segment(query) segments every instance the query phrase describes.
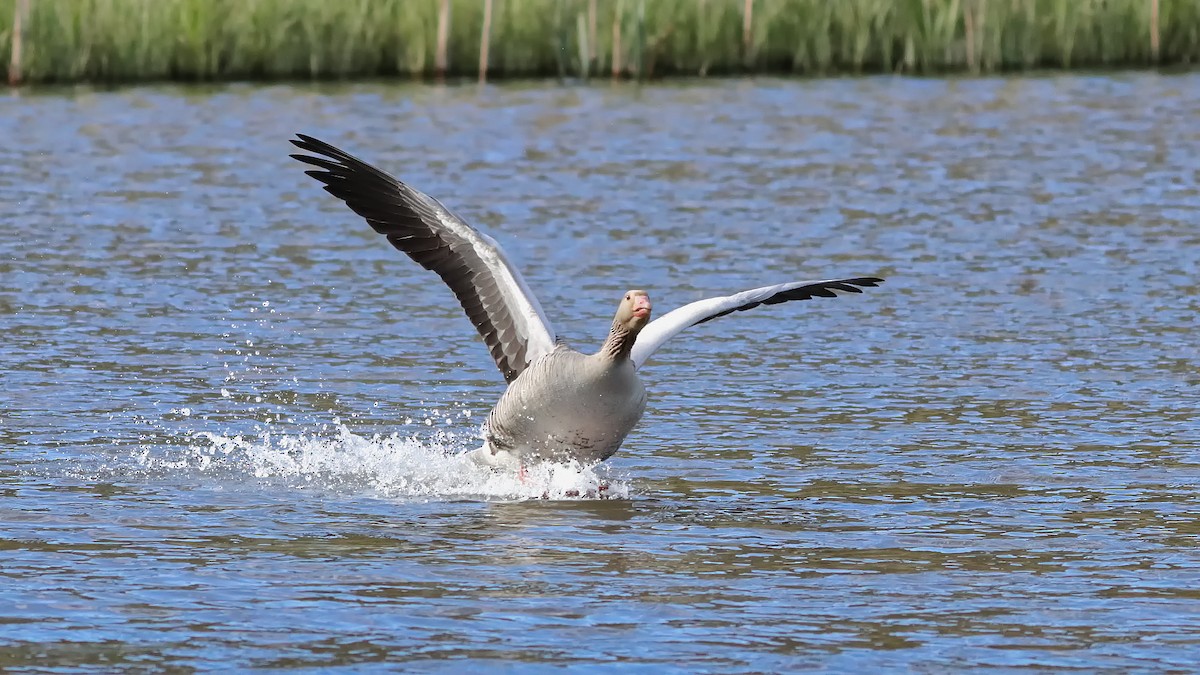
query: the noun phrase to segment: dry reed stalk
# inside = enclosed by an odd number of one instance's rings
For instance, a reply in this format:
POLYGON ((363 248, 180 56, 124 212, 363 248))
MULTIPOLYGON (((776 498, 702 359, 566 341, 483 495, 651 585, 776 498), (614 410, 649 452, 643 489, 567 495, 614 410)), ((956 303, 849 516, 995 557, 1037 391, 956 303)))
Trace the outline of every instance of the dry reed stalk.
POLYGON ((479 77, 479 83, 486 82, 489 65, 489 58, 490 36, 493 11, 493 0, 484 0, 483 21, 480 40, 479 77))
POLYGON ((1150 44, 1151 55, 1153 62, 1158 63, 1160 55, 1160 30, 1159 7, 1159 0, 1150 0, 1150 21, 1151 25, 1150 44))
POLYGON ((622 56, 621 27, 623 12, 623 0, 617 0, 614 11, 614 15, 612 37, 612 74, 613 78, 619 78, 622 71, 622 56))
POLYGON ((585 15, 581 13, 576 15, 576 30, 579 61, 580 76, 585 82, 589 79, 591 72, 589 55, 591 47, 588 37, 585 15))
POLYGON ((974 17, 974 8, 975 4, 973 0, 968 0, 962 4, 964 26, 966 58, 968 68, 971 73, 978 73, 978 65, 976 59, 976 53, 974 17))
POLYGON ((597 29, 598 13, 597 0, 589 0, 587 13, 588 29, 588 63, 586 72, 590 73, 594 69, 597 58, 597 29))
POLYGON ((743 51, 743 61, 744 65, 748 66, 750 62, 753 33, 752 29, 753 25, 753 8, 754 4, 753 0, 745 0, 743 11, 742 41, 743 51))
POLYGON ((981 67, 991 70, 994 65, 988 51, 986 40, 987 31, 986 22, 988 13, 986 7, 988 0, 976 0, 978 7, 975 29, 977 34, 978 56, 977 62, 981 67))
POLYGON ((12 30, 10 63, 8 73, 8 84, 15 87, 21 83, 22 75, 23 23, 29 12, 29 0, 18 0, 15 4, 12 30))
POLYGON ((450 26, 450 0, 441 0, 439 9, 435 61, 435 73, 438 79, 444 79, 448 69, 447 51, 450 26))
POLYGON ((565 31, 564 14, 565 8, 564 6, 565 0, 558 0, 555 5, 554 26, 554 30, 557 42, 557 49, 555 49, 555 58, 556 62, 558 79, 560 83, 565 82, 566 74, 565 54, 567 39, 565 31))
POLYGON ((645 1, 646 0, 638 0, 637 17, 637 78, 640 82, 645 76, 646 52, 645 1))

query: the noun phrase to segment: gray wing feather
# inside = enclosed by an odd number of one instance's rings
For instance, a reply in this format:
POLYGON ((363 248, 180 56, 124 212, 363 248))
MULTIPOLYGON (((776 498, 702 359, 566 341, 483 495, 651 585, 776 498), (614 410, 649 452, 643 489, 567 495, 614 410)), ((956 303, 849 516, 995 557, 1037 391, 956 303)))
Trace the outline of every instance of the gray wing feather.
POLYGON ((467 315, 485 341, 500 371, 510 383, 533 361, 554 349, 556 336, 536 298, 495 240, 473 228, 435 199, 331 145, 299 133, 292 143, 301 149, 319 156, 296 154, 290 156, 317 169, 305 172, 325 185, 325 190, 343 201, 395 247, 427 269, 436 272, 453 291, 467 315))

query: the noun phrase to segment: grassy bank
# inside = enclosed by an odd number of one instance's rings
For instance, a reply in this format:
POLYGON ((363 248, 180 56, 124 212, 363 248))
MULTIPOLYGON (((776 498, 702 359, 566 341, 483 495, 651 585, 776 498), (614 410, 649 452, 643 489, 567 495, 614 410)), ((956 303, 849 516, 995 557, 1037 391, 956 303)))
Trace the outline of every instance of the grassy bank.
POLYGON ((1193 63, 1200 59, 1200 3, 1195 0, 650 0, 448 0, 448 21, 440 17, 441 0, 0 0, 0 59, 24 82, 326 78, 365 76, 432 76, 442 69, 449 75, 478 76, 486 5, 491 5, 487 60, 489 77, 533 76, 722 74, 740 72, 813 74, 871 72, 936 73, 950 71, 988 71, 1048 67, 1140 66, 1193 63), (13 46, 18 46, 20 69, 10 67, 13 46), (23 4, 27 4, 19 31, 13 30, 23 4), (439 29, 444 29, 444 49, 439 50, 439 29))

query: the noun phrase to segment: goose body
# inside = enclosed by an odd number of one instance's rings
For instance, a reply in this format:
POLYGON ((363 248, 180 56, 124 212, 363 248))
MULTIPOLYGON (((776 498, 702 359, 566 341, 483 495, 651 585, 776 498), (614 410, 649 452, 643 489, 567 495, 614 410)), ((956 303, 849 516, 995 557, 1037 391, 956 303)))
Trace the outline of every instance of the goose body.
POLYGON ((487 465, 514 468, 537 461, 577 461, 583 464, 592 464, 606 459, 615 453, 645 411, 646 393, 631 360, 616 361, 601 354, 585 355, 566 346, 561 346, 531 365, 503 394, 490 413, 485 424, 485 445, 472 456, 487 465))
POLYGON ((777 284, 693 302, 650 322, 651 304, 646 291, 629 290, 621 300, 606 340, 595 354, 585 354, 568 347, 558 337, 535 297, 495 240, 471 227, 433 198, 333 146, 300 133, 291 143, 310 154, 292 154, 293 158, 317 168, 307 171, 398 249, 429 270, 436 272, 454 293, 487 346, 509 386, 488 415, 484 429, 485 445, 470 455, 482 465, 519 470, 536 461, 575 461, 587 465, 602 461, 614 454, 641 418, 647 396, 637 371, 661 345, 684 329, 740 310, 815 297, 836 297, 838 292, 859 293, 884 281, 874 276, 777 284))

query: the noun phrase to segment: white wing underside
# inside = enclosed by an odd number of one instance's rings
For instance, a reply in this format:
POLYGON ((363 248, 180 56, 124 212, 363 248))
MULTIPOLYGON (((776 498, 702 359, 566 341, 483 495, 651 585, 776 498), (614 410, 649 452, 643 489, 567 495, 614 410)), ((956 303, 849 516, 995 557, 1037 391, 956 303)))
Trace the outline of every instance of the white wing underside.
POLYGON ((725 296, 705 299, 682 306, 650 322, 638 335, 631 352, 631 357, 636 367, 640 367, 666 342, 687 328, 730 313, 750 309, 763 304, 776 304, 793 300, 803 300, 815 297, 837 297, 836 291, 861 293, 860 287, 874 287, 883 280, 872 277, 793 282, 756 288, 725 296))

